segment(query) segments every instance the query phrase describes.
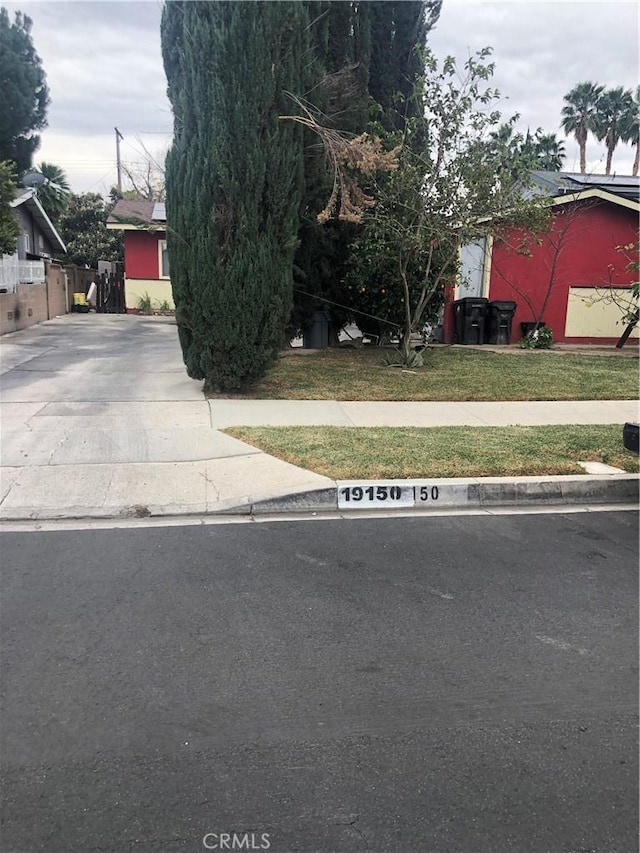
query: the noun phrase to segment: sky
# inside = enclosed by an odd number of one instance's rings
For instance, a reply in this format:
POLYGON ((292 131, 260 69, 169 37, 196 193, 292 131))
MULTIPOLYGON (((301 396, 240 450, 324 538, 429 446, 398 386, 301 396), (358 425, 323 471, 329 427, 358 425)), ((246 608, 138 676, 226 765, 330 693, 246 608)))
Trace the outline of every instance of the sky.
MULTIPOLYGON (((57 163, 66 173, 73 191, 107 193, 116 182, 115 126, 122 133, 121 158, 132 169, 145 162, 144 147, 161 162, 171 140, 172 119, 161 56, 160 39, 161 0, 24 0, 13 2, 0 1, 10 11, 21 10, 33 19, 32 37, 46 73, 51 97, 47 123, 35 161, 57 163)), ((606 86, 636 87, 639 81, 639 30, 637 2, 609 0, 444 0, 439 22, 429 37, 429 45, 440 59, 451 54, 461 62, 478 49, 491 45, 496 66, 493 82, 504 98, 501 108, 506 116, 520 113, 519 128, 557 133, 563 139, 559 118, 564 96, 577 83, 588 79, 606 86)), ((604 173, 605 147, 591 138, 587 147, 587 171, 604 173)), ((613 168, 617 174, 631 174, 634 151, 621 144, 614 155, 613 168)), ((565 171, 579 171, 578 150, 574 140, 567 139, 565 171)))

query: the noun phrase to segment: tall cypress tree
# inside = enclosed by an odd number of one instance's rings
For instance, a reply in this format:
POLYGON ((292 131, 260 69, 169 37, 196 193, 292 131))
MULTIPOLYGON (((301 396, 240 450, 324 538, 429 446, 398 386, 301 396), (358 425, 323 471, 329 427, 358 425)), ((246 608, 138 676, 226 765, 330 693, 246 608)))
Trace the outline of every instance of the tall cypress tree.
MULTIPOLYGON (((333 0, 309 1, 311 52, 299 90, 323 116, 323 120, 343 132, 360 133, 365 129, 368 119, 369 37, 370 28, 368 8, 371 3, 337 2, 333 0)), ((300 216, 299 245, 295 259, 294 281, 295 289, 291 331, 308 328, 315 308, 326 308, 331 315, 335 332, 349 316, 345 312, 317 298, 340 302, 342 290, 340 280, 348 255, 349 242, 355 231, 353 225, 332 220, 324 225, 318 224, 317 215, 324 207, 332 188, 333 176, 327 168, 326 157, 316 135, 307 130, 304 134, 304 193, 300 216)))
POLYGON ((423 71, 420 52, 415 45, 424 46, 428 33, 438 20, 443 0, 373 0, 369 4, 371 19, 371 49, 369 91, 372 98, 381 107, 383 124, 388 131, 402 131, 404 124, 404 116, 396 111, 396 96, 409 97, 416 79, 423 71))
MULTIPOLYGON (((368 0, 364 2, 343 2, 339 0, 309 2, 314 54, 314 63, 308 66, 308 76, 301 91, 324 113, 322 121, 341 131, 359 134, 371 128, 401 132, 404 126, 404 115, 396 110, 395 94, 407 97, 422 69, 420 52, 415 50, 416 45, 424 46, 429 30, 436 24, 443 0, 368 0)), ((305 190, 300 222, 300 244, 296 257, 296 289, 293 328, 308 325, 314 307, 323 306, 329 310, 336 331, 350 314, 330 303, 352 304, 353 299, 342 283, 349 257, 351 242, 360 231, 354 224, 333 220, 322 226, 317 223, 316 214, 323 209, 331 189, 333 177, 327 170, 324 155, 314 134, 305 134, 305 190)))
POLYGON ((275 357, 282 344, 292 302, 292 274, 302 187, 302 149, 299 129, 294 123, 280 121, 278 116, 292 109, 282 92, 298 89, 308 30, 306 4, 294 2, 173 2, 165 4, 162 23, 163 58, 174 115, 174 138, 166 166, 168 240, 177 325, 187 371, 192 378, 205 379, 205 390, 237 389, 261 375, 275 357))

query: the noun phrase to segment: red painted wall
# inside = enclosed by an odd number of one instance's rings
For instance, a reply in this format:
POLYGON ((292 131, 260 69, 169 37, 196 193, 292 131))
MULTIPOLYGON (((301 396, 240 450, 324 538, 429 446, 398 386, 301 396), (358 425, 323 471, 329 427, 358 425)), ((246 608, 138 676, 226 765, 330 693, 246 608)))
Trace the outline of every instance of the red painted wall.
POLYGON ((165 239, 165 232, 125 231, 124 236, 125 274, 128 279, 159 279, 159 272, 158 242, 165 239))
POLYGON ((513 321, 511 342, 517 342, 521 337, 520 323, 535 320, 534 312, 540 311, 549 289, 547 301, 541 319, 551 328, 555 341, 607 343, 609 339, 564 338, 564 334, 569 287, 614 285, 629 286, 634 276, 625 269, 630 254, 616 251, 616 246, 634 243, 638 240, 638 216, 634 211, 603 201, 586 200, 578 203, 558 206, 555 210, 551 236, 541 236, 542 245, 530 245, 532 256, 528 257, 514 251, 519 235, 514 231, 504 243, 495 242, 492 259, 489 300, 515 300, 518 306, 513 321), (522 292, 528 295, 533 307, 529 307, 522 292))

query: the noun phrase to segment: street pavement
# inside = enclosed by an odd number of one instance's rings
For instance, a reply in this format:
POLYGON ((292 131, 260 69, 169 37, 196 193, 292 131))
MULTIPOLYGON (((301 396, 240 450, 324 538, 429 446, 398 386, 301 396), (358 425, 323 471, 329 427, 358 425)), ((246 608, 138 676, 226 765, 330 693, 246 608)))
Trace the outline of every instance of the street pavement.
POLYGON ((637 848, 638 797, 637 734, 637 512, 597 513, 255 523, 227 523, 130 529, 16 533, 2 534, 2 724, 0 728, 3 791, 1 848, 8 853, 172 853, 221 848, 222 837, 276 853, 630 853, 637 848))
MULTIPOLYGON (((545 423, 620 423, 639 419, 637 401, 486 403, 419 403, 203 399, 202 384, 186 377, 174 324, 169 318, 90 314, 66 316, 0 339, 2 441, 0 449, 0 519, 20 519, 198 514, 225 511, 253 512, 264 503, 274 510, 279 497, 300 495, 312 507, 335 503, 336 482, 284 462, 219 432, 230 425, 280 425, 415 426, 540 424, 545 423)), ((562 499, 562 481, 542 481, 540 494, 547 499, 562 499)), ((637 492, 637 477, 633 486, 621 484, 615 500, 631 500, 637 492)), ((611 489, 602 478, 616 474, 601 468, 598 488, 611 489)), ((587 477, 576 479, 593 501, 587 477)))

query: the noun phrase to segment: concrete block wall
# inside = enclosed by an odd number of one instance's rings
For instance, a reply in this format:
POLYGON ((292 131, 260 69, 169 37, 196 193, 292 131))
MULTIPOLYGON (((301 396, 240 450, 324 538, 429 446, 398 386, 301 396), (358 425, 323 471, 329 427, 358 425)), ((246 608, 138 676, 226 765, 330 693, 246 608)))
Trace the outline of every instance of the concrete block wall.
POLYGON ((46 268, 46 283, 48 303, 48 319, 68 313, 67 294, 67 289, 65 279, 65 269, 57 264, 47 263, 46 268))
POLYGON ((49 319, 69 313, 73 304, 73 292, 86 292, 91 282, 95 279, 96 271, 72 266, 66 268, 55 262, 45 261, 46 282, 41 284, 18 284, 14 293, 0 293, 0 335, 20 330, 49 319))
POLYGON ((0 335, 26 328, 48 319, 47 290, 46 284, 18 284, 14 293, 0 293, 0 335))

